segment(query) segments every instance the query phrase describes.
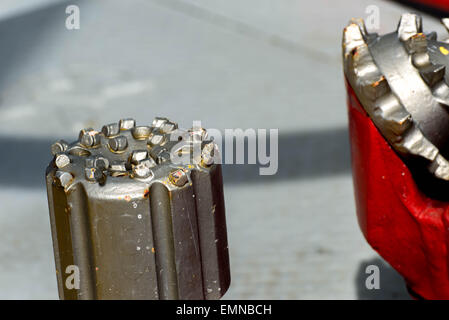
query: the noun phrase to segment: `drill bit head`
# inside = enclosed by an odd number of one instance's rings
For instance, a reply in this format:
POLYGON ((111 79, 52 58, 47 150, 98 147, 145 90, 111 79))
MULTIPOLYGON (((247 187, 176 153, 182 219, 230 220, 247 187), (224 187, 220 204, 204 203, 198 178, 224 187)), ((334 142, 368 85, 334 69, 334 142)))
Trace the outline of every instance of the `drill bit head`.
POLYGON ((403 157, 409 159, 420 159, 424 161, 429 171, 438 179, 449 180, 449 112, 449 87, 447 83, 449 77, 446 71, 449 64, 449 47, 445 42, 437 41, 435 33, 425 34, 422 30, 422 21, 420 16, 408 13, 402 15, 396 31, 382 36, 368 32, 362 19, 353 19, 345 29, 343 36, 343 50, 344 72, 348 83, 352 87, 363 107, 378 129, 393 148, 403 157))

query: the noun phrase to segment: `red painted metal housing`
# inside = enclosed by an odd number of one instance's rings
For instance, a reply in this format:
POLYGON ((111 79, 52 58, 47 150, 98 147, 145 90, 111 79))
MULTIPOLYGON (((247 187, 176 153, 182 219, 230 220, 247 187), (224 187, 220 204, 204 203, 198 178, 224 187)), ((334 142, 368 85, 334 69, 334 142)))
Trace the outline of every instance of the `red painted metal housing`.
POLYGON ((445 11, 445 12, 449 12, 449 1, 447 0, 410 0, 410 2, 421 4, 426 6, 432 8, 445 11))
POLYGON ((359 224, 368 243, 394 268, 404 277, 409 288, 415 293, 425 299, 449 299, 449 263, 447 251, 449 240, 449 215, 448 211, 449 203, 430 199, 419 190, 408 168, 379 132, 362 107, 350 85, 347 82, 349 125, 351 148, 353 178, 357 212, 359 224))

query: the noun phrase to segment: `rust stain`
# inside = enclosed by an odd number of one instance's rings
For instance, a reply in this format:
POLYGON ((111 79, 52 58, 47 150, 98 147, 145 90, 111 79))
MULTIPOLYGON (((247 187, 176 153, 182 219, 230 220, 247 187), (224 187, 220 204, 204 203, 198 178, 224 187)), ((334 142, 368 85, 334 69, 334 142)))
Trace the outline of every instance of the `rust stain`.
POLYGON ((378 79, 380 80, 375 81, 372 85, 373 88, 374 86, 374 88, 378 86, 380 86, 378 85, 386 79, 384 78, 386 77, 382 76, 378 79))

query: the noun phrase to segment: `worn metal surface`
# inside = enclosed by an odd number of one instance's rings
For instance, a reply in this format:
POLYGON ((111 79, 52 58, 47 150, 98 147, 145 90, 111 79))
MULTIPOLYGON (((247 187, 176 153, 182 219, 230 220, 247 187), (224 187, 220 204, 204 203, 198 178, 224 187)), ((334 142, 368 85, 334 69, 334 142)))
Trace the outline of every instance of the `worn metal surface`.
POLYGON ((151 126, 137 126, 133 119, 123 119, 118 123, 106 124, 100 132, 90 128, 81 130, 78 141, 70 144, 64 141, 56 141, 51 148, 54 157, 47 169, 46 175, 59 293, 61 299, 218 299, 225 293, 230 283, 230 276, 224 202, 220 164, 214 162, 217 158, 215 144, 207 139, 207 133, 201 128, 186 130, 177 129, 177 125, 165 118, 156 118, 151 126), (71 265, 79 266, 80 273, 80 286, 78 290, 66 287, 66 268, 71 265))

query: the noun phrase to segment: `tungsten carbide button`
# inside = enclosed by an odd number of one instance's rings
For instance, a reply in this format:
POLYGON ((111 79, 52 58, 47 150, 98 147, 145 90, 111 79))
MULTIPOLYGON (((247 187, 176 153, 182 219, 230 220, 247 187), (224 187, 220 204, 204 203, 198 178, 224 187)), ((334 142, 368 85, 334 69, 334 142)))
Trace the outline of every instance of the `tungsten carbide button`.
POLYGON ((197 127, 189 129, 190 140, 193 142, 201 142, 207 139, 208 137, 207 131, 203 128, 200 127, 197 127))
POLYGON ((128 130, 132 129, 135 125, 135 120, 130 118, 126 118, 128 119, 121 119, 119 122, 120 130, 128 130))
POLYGON ((150 152, 151 158, 153 158, 156 162, 157 164, 161 164, 171 159, 170 153, 163 147, 158 145, 157 145, 153 147, 150 152))
POLYGON ((149 145, 152 146, 162 145, 165 141, 165 136, 161 134, 153 134, 150 138, 148 142, 149 145))
POLYGON ((70 162, 70 159, 68 155, 63 153, 59 153, 61 154, 57 154, 55 158, 55 165, 59 168, 63 168, 67 166, 70 162))
POLYGON ((160 129, 163 133, 170 133, 176 129, 177 129, 177 124, 172 122, 168 122, 170 121, 163 123, 160 129))
POLYGON ((59 140, 54 143, 53 143, 51 147, 51 151, 52 155, 55 155, 59 153, 64 152, 66 151, 68 147, 68 143, 65 141, 63 140, 59 140))
POLYGON ((110 137, 118 135, 120 131, 120 128, 118 123, 112 123, 103 126, 101 131, 106 137, 110 137))
POLYGON ((87 147, 93 147, 99 144, 100 142, 99 132, 96 131, 90 128, 86 129, 84 129, 80 131, 79 138, 80 143, 84 146, 87 147))
POLYGON ((110 163, 109 170, 112 176, 117 176, 126 174, 127 170, 126 166, 126 162, 122 161, 113 161, 110 163))
POLYGON ((115 152, 119 152, 124 150, 127 148, 128 144, 127 138, 124 136, 120 136, 116 137, 109 139, 108 143, 111 150, 115 152))
POLYGON ((133 163, 135 164, 144 159, 148 158, 148 151, 146 150, 134 150, 131 157, 131 163, 133 163))
POLYGON ((63 171, 56 171, 55 176, 55 181, 61 186, 65 188, 69 186, 73 180, 73 177, 71 173, 63 171))
POLYGON ((133 166, 133 173, 134 177, 141 178, 147 178, 151 176, 152 174, 152 173, 151 169, 142 164, 138 164, 138 165, 133 166))
POLYGON ((85 167, 88 168, 97 168, 101 170, 106 169, 109 167, 109 161, 107 158, 100 156, 92 156, 85 159, 85 167))
POLYGON ((94 167, 102 170, 105 169, 107 169, 109 166, 109 160, 107 158, 100 156, 96 156, 94 162, 94 167))
POLYGON ((172 171, 169 175, 169 181, 173 184, 179 187, 181 187, 185 185, 188 181, 188 179, 186 174, 183 169, 179 169, 172 171))
POLYGON ((103 173, 101 169, 95 168, 87 168, 87 167, 84 169, 85 173, 85 178, 90 181, 100 181, 103 177, 103 173))
POLYGON ((147 178, 153 175, 151 168, 155 166, 156 165, 152 159, 144 159, 146 160, 139 161, 135 164, 132 167, 133 174, 135 177, 142 178, 147 178))
POLYGON ((155 117, 153 121, 152 126, 155 128, 160 128, 164 123, 169 122, 169 119, 164 117, 155 117))
POLYGON ((216 149, 216 145, 212 142, 205 145, 202 151, 201 158, 201 163, 206 166, 208 166, 213 165, 217 150, 216 149))
POLYGON ((169 152, 165 150, 163 152, 159 154, 157 159, 157 163, 160 164, 167 162, 169 162, 171 160, 171 156, 169 152))
POLYGON ((143 163, 145 165, 150 168, 156 167, 157 165, 155 161, 150 156, 149 158, 139 161, 139 163, 143 163))
POLYGON ((142 140, 146 139, 150 136, 152 128, 148 126, 137 126, 132 129, 132 134, 134 138, 138 140, 142 140))
POLYGON ((95 157, 89 156, 91 157, 86 158, 84 161, 84 163, 85 167, 90 168, 95 167, 95 157))

